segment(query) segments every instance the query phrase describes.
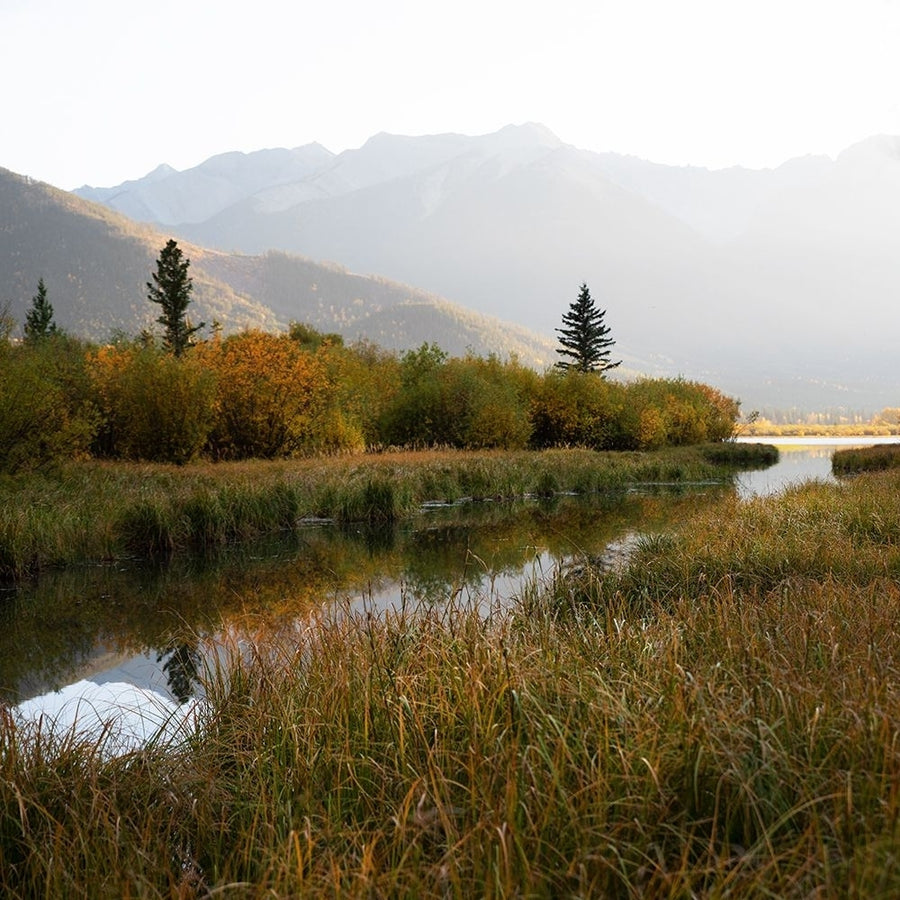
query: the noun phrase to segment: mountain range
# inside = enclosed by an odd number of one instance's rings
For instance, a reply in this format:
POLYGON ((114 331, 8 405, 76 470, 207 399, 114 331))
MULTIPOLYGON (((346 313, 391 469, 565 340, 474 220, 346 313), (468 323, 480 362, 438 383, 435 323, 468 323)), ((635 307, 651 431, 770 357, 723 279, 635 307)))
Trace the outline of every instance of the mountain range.
POLYGON ((360 148, 335 154, 320 145, 222 154, 182 173, 163 165, 142 178, 113 187, 83 187, 71 195, 0 170, 0 279, 19 319, 39 277, 44 276, 61 325, 97 337, 147 326, 155 317, 143 289, 157 252, 169 235, 179 239, 192 261, 197 318, 227 327, 283 327, 292 319, 400 349, 433 340, 450 352, 512 352, 539 369, 555 361, 553 331, 584 281, 606 314, 624 370, 699 378, 741 398, 744 408, 832 409, 863 413, 898 404, 900 377, 893 362, 893 299, 900 289, 900 137, 872 137, 831 158, 809 155, 766 170, 673 167, 612 153, 591 153, 566 144, 541 125, 525 124, 486 135, 374 136, 360 148))
POLYGON ((589 284, 623 355, 642 371, 676 373, 708 380, 758 406, 786 405, 870 409, 897 404, 900 380, 893 364, 893 298, 900 294, 900 138, 881 135, 849 148, 835 159, 809 155, 766 170, 673 167, 612 153, 591 153, 566 144, 541 125, 527 124, 476 137, 451 134, 417 137, 377 134, 360 148, 334 154, 319 145, 217 156, 183 173, 162 166, 144 178, 111 188, 81 188, 77 194, 205 246, 251 254, 274 250, 337 262, 356 272, 368 272, 420 286, 475 311, 519 324, 549 339, 583 280, 589 284))
MULTIPOLYGON (((221 252, 186 241, 178 243, 189 260, 194 287, 191 314, 194 321, 219 322, 226 333, 244 328, 283 329, 293 320, 310 324, 322 331, 341 332, 349 341, 366 338, 394 351, 415 348, 427 341, 440 343, 448 353, 515 354, 525 363, 540 368, 552 361, 555 343, 521 327, 462 307, 420 289, 383 278, 356 275, 341 267, 275 251, 257 255, 221 252)), ((155 268, 155 261, 169 234, 138 223, 105 207, 0 168, 0 308, 6 307, 16 323, 22 323, 40 277, 45 281, 57 324, 70 332, 102 342, 117 332, 135 336, 142 328, 152 328, 159 309, 148 301, 146 284, 155 268)))

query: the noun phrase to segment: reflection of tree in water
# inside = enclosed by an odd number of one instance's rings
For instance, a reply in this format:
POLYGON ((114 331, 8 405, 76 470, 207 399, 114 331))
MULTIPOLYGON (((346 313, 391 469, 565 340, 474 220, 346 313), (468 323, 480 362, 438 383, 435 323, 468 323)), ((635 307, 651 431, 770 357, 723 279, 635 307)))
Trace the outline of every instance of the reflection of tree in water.
POLYGON ((486 565, 472 548, 472 528, 443 526, 422 531, 409 536, 405 550, 402 577, 407 592, 415 601, 442 602, 457 590, 472 589, 480 585, 486 573, 486 565))
POLYGON ((340 591, 361 591, 383 579, 401 584, 409 599, 442 602, 456 590, 481 589, 484 577, 516 572, 544 551, 554 560, 575 555, 597 556, 626 530, 662 531, 711 502, 719 490, 673 496, 669 491, 645 487, 639 492, 614 492, 533 502, 471 503, 429 509, 406 523, 383 525, 318 526, 252 543, 229 546, 225 552, 208 556, 180 556, 157 567, 145 565, 78 566, 43 574, 35 582, 23 583, 0 603, 0 698, 16 702, 22 694, 58 687, 80 677, 84 664, 112 645, 119 653, 142 653, 151 646, 171 679, 172 696, 189 697, 195 691, 201 654, 189 644, 191 634, 214 634, 232 614, 272 612, 275 617, 307 612, 340 591))
POLYGON ((201 657, 197 644, 183 644, 167 647, 157 653, 157 663, 162 662, 167 654, 171 654, 163 665, 163 670, 166 674, 169 688, 176 699, 181 703, 186 702, 193 694, 193 683, 199 683, 198 673, 201 657))
POLYGON ((376 557, 393 551, 397 545, 398 529, 396 523, 371 523, 354 522, 340 524, 338 528, 343 537, 347 540, 364 546, 370 557, 376 557))

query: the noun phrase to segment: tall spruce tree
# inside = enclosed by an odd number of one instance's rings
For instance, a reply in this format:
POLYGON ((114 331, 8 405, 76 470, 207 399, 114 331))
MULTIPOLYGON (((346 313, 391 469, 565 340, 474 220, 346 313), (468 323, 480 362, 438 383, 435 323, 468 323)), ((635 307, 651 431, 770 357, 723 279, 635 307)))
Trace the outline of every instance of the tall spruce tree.
POLYGON ((53 320, 54 313, 52 305, 48 300, 46 287, 42 277, 38 280, 37 293, 32 299, 30 308, 26 314, 24 326, 25 341, 34 342, 56 333, 58 329, 53 320))
POLYGON ((153 282, 147 282, 148 298, 162 307, 162 313, 156 322, 164 326, 164 346, 176 356, 180 356, 191 344, 191 337, 205 325, 203 322, 193 327, 185 315, 190 302, 193 283, 187 272, 191 262, 184 257, 175 240, 170 239, 161 251, 157 261, 157 270, 152 274, 153 282))
POLYGON ((562 346, 556 352, 568 358, 557 362, 557 367, 566 370, 602 373, 619 365, 622 361, 610 362, 610 349, 616 342, 607 336, 611 330, 604 324, 605 310, 599 310, 591 296, 587 284, 583 282, 577 299, 571 304, 568 312, 562 316, 563 327, 555 329, 560 335, 559 342, 562 346))

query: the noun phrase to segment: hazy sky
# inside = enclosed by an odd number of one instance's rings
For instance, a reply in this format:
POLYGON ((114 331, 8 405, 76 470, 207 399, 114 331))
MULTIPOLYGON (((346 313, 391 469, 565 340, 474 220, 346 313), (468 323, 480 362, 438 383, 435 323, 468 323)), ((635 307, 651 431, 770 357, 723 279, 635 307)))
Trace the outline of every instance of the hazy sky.
POLYGON ((105 186, 141 176, 164 161, 181 170, 223 151, 297 146, 316 140, 335 152, 360 145, 373 134, 487 133, 510 123, 542 122, 566 142, 586 149, 623 152, 671 164, 773 166, 805 152, 833 154, 872 133, 900 133, 900 0, 410 0, 153 0, 0 0, 0 78, 3 88, 0 166, 70 189, 86 183, 105 186))

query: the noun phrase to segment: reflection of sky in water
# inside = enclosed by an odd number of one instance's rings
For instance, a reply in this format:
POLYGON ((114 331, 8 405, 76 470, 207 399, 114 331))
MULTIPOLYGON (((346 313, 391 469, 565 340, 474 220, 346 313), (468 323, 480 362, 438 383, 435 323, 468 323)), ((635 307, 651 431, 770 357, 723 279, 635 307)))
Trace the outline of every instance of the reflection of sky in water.
POLYGON ((748 498, 773 494, 791 485, 813 480, 835 482, 831 467, 831 461, 834 450, 898 442, 897 437, 789 438, 759 438, 745 439, 750 442, 771 443, 779 449, 779 461, 773 466, 762 470, 740 473, 735 480, 740 498, 748 498))

